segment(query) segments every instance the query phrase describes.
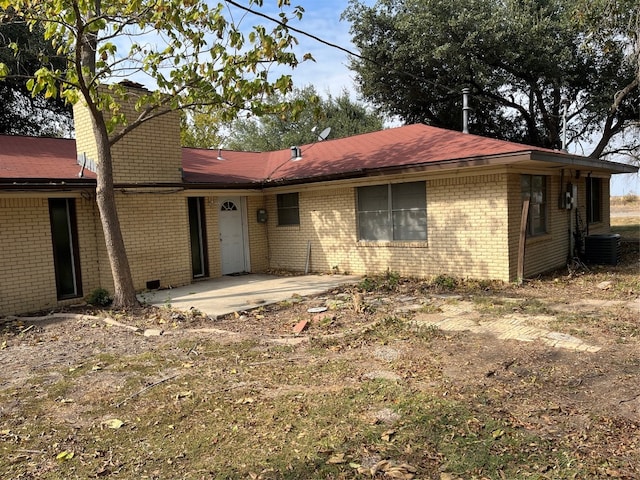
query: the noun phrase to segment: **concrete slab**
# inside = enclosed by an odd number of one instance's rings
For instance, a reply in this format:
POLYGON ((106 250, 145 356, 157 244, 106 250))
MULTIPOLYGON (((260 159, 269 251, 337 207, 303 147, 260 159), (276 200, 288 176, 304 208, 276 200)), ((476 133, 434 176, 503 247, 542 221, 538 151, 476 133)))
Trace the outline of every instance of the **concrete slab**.
POLYGON ((216 316, 256 308, 262 305, 271 304, 290 299, 293 295, 308 296, 323 293, 345 284, 355 284, 361 280, 360 276, 338 275, 327 275, 281 276, 258 274, 247 274, 249 275, 228 276, 196 282, 185 286, 141 293, 137 296, 141 302, 157 306, 169 306, 186 311, 193 308, 211 316, 216 316))

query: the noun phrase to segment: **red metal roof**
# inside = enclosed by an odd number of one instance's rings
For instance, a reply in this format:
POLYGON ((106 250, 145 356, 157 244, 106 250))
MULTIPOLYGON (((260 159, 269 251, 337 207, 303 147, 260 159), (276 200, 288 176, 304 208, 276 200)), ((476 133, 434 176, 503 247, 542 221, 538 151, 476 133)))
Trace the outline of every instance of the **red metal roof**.
MULTIPOLYGON (((0 179, 36 179, 59 180, 78 180, 78 174, 82 168, 77 163, 76 155, 75 140, 64 139, 0 135, 0 179)), ((90 178, 96 178, 93 173, 85 169, 84 176, 90 178)))

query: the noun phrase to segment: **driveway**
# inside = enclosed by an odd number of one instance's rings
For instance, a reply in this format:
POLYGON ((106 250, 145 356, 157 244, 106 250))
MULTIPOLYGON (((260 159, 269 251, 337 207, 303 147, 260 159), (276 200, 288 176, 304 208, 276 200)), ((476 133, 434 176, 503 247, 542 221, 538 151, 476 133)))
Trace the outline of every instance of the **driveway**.
POLYGON ((360 276, 333 275, 276 276, 260 274, 250 274, 237 276, 226 276, 214 279, 199 281, 192 284, 180 287, 147 292, 138 295, 139 300, 145 303, 157 306, 169 306, 183 310, 196 309, 211 316, 217 316, 258 307, 262 305, 277 303, 288 299, 295 295, 304 296, 316 295, 346 284, 355 284, 361 280, 360 276))

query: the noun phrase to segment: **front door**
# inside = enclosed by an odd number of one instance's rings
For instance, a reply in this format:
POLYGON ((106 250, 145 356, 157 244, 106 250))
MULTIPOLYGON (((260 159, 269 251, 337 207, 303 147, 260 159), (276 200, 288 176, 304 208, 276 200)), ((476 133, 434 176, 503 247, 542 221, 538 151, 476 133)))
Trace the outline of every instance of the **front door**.
POLYGON ((244 203, 241 197, 229 197, 220 199, 219 221, 221 264, 221 274, 226 275, 243 272, 247 271, 246 256, 246 227, 245 229, 246 218, 244 214, 244 203))

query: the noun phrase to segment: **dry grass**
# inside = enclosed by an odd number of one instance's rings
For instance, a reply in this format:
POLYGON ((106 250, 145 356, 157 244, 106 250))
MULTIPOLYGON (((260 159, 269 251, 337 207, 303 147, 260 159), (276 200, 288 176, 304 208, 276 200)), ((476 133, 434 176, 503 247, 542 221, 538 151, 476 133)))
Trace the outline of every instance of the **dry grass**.
POLYGON ((146 316, 117 318, 144 327, 161 323, 167 334, 149 338, 102 324, 81 321, 47 325, 4 325, 0 338, 0 360, 5 368, 0 377, 0 477, 15 479, 129 478, 150 479, 340 479, 363 478, 563 479, 640 478, 640 352, 640 328, 635 301, 640 291, 637 250, 626 250, 621 265, 592 267, 589 271, 558 271, 520 286, 441 277, 429 282, 415 281, 390 274, 363 282, 360 291, 364 307, 354 312, 350 290, 260 309, 216 321, 214 328, 235 331, 226 335, 190 331, 202 324, 164 322, 176 316, 166 309, 138 313, 146 316), (461 305, 471 305, 473 322, 486 322, 515 313, 565 333, 603 347, 599 353, 577 352, 465 332, 449 332, 416 323, 417 317, 441 316, 461 305), (304 317, 312 323, 299 337, 291 337, 291 326, 304 317), (306 308, 322 303, 333 306, 315 321, 306 308))

